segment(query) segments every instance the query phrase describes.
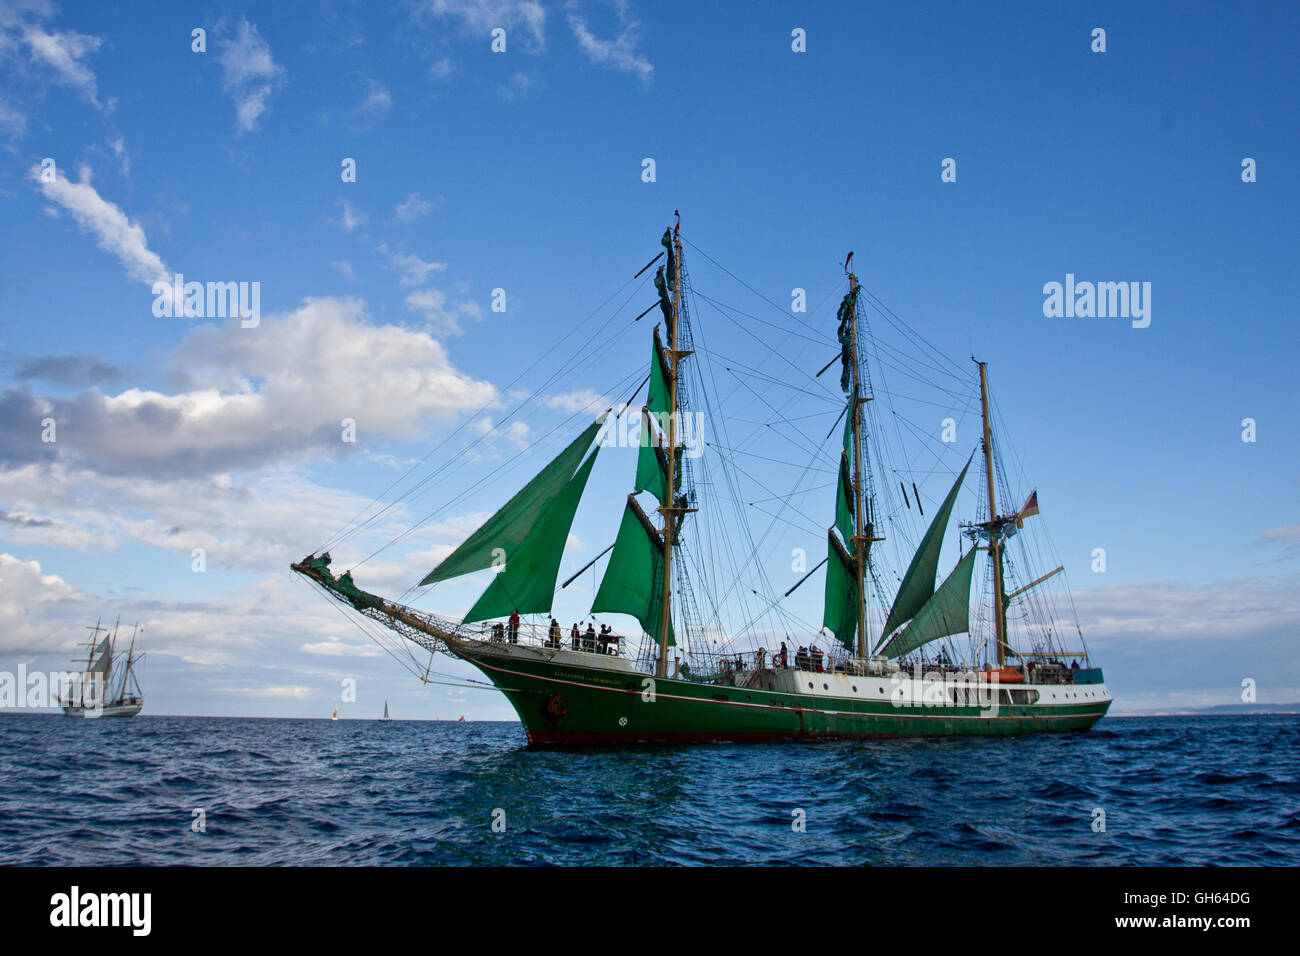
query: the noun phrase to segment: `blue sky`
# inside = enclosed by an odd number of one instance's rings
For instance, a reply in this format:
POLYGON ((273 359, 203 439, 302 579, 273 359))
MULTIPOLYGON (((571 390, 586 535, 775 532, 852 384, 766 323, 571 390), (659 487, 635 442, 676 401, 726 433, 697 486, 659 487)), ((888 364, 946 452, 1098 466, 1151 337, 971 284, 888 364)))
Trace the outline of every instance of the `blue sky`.
MULTIPOLYGON (((938 5, 711 4, 476 1, 223 5, 131 4, 129 17, 102 5, 0 1, 0 266, 6 301, 0 344, 0 666, 55 667, 98 615, 145 622, 151 713, 328 714, 343 676, 359 679, 358 717, 391 699, 401 716, 511 716, 497 694, 420 685, 286 571, 440 441, 449 452, 488 432, 450 480, 374 533, 375 548, 466 488, 433 528, 368 563, 360 582, 399 595, 578 429, 569 412, 645 368, 648 329, 629 320, 654 298, 641 287, 602 356, 547 387, 537 357, 616 292, 653 253, 674 208, 683 211, 683 236, 766 297, 767 303, 687 247, 697 290, 796 333, 783 354, 807 375, 829 360, 845 251, 868 289, 961 367, 972 353, 989 362, 995 398, 1024 471, 1012 494, 1039 488, 1043 524, 1069 574, 1082 626, 1125 710, 1233 702, 1250 676, 1264 701, 1299 701, 1300 462, 1294 432, 1296 188, 1297 10, 1283 3, 1223 11, 1180 4, 938 5), (262 325, 154 317, 151 278, 179 272, 191 279, 260 282, 262 325), (1043 285, 1070 272, 1082 280, 1151 282, 1151 323, 1043 316, 1043 285), (782 316, 796 286, 821 310, 782 316), (358 420, 358 443, 337 441, 342 417, 358 420), (511 422, 491 431, 534 388, 539 398, 511 422), (58 442, 40 442, 42 418, 57 420, 58 442), (208 571, 191 572, 192 548, 206 548, 208 571), (492 289, 506 289, 507 312, 491 311, 492 289), (357 182, 340 181, 343 159, 356 160, 357 182), (1106 573, 1090 571, 1095 547, 1107 551, 1106 573), (506 52, 491 52, 493 28, 506 30, 506 52), (192 29, 206 30, 206 53, 192 52, 192 29), (791 51, 793 29, 806 30, 807 52, 791 51), (1242 442, 1242 419, 1256 420, 1257 441, 1242 442), (946 157, 956 159, 956 183, 939 178, 946 157), (1257 182, 1242 182, 1244 158, 1256 160, 1257 182), (642 182, 643 158, 655 159, 656 182, 642 182), (45 157, 58 169, 53 184, 39 179, 45 157), (1106 52, 1091 51, 1096 27, 1106 30, 1106 52), (495 469, 522 450, 521 472, 495 469)), ((613 449, 602 453, 563 568, 575 569, 608 543, 633 466, 613 449)), ((789 377, 765 324, 748 330, 703 308, 696 327, 714 351, 789 377)), ((768 541, 764 572, 784 590, 791 547, 823 548, 808 522, 768 541)), ((465 610, 485 581, 480 575, 420 605, 465 610)), ((798 475, 789 466, 745 460, 750 479, 777 487, 798 475)), ((789 415, 826 413, 829 403, 771 390, 789 415)), ((815 584, 792 600, 802 619, 820 619, 815 584)), ((826 491, 799 504, 825 526, 826 491)), ((559 606, 563 620, 585 614, 581 593, 559 606)), ((936 475, 923 498, 941 499, 946 479, 936 475)))

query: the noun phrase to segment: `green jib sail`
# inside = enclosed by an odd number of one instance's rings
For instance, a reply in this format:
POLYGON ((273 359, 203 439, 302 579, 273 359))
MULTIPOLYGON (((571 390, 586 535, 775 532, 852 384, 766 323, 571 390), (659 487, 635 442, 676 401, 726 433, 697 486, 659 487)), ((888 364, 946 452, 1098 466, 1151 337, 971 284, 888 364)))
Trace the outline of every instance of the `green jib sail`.
POLYGON ((852 558, 838 540, 832 529, 828 533, 828 547, 829 553, 825 589, 825 607, 823 625, 832 631, 840 642, 850 649, 855 648, 855 635, 858 621, 856 573, 852 558))
POLYGON ((579 503, 599 450, 598 446, 543 514, 515 553, 465 617, 463 623, 467 623, 508 616, 513 610, 521 613, 547 613, 551 611, 562 553, 579 503))
POLYGON ((886 657, 897 658, 938 638, 969 631, 969 598, 973 566, 978 549, 972 548, 960 561, 934 594, 913 618, 910 625, 896 636, 883 651, 886 657))
POLYGON ((918 613, 934 593, 934 586, 943 536, 959 491, 970 464, 969 460, 958 477, 926 532, 904 576, 881 637, 877 650, 895 630, 918 613))
POLYGON ((420 586, 427 585, 493 566, 494 560, 503 556, 508 562, 540 517, 569 481, 592 442, 603 420, 603 416, 579 436, 513 497, 421 581, 420 586))
MULTIPOLYGON (((662 615, 663 544, 661 539, 651 531, 633 499, 629 497, 609 563, 592 605, 592 613, 626 613, 636 618, 647 635, 657 643, 660 635, 662 615)), ((672 647, 675 643, 670 623, 668 644, 672 647)))

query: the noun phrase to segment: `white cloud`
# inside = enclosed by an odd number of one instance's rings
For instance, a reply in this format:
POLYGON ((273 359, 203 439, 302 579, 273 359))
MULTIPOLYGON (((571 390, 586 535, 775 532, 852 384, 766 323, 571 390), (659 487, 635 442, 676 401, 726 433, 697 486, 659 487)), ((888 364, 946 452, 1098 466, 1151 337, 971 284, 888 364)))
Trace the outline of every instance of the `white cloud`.
POLYGON ((1291 524, 1275 528, 1267 529, 1261 533, 1261 537, 1264 542, 1280 544, 1283 549, 1283 555, 1289 558, 1300 554, 1300 524, 1291 524))
POLYGON ((49 641, 52 628, 46 621, 53 608, 61 604, 80 605, 83 595, 57 575, 43 572, 41 565, 35 560, 23 560, 5 552, 0 554, 0 650, 28 649, 49 641))
POLYGON ((129 177, 130 173, 130 159, 126 151, 124 137, 119 135, 109 143, 114 155, 119 161, 121 171, 123 176, 129 177))
POLYGON ((511 32, 521 31, 531 47, 539 50, 545 47, 545 26, 546 12, 539 0, 425 0, 417 6, 417 13, 455 22, 463 33, 480 35, 486 41, 493 29, 500 27, 507 31, 507 50, 511 32))
POLYGON ((335 637, 331 636, 325 640, 317 642, 307 642, 302 644, 300 648, 303 652, 314 655, 335 657, 350 656, 373 657, 381 654, 382 650, 378 645, 371 643, 348 644, 335 637))
POLYGON ((331 267, 341 276, 350 281, 356 281, 357 277, 351 263, 346 261, 331 262, 331 267))
POLYGON ((460 334, 461 329, 458 319, 464 314, 480 320, 482 314, 480 306, 474 302, 463 299, 451 304, 443 291, 432 289, 418 289, 409 294, 403 302, 407 310, 423 314, 432 332, 448 335, 460 334))
POLYGON ((395 214, 398 220, 405 223, 409 223, 426 215, 441 203, 441 197, 434 200, 426 200, 418 191, 408 194, 405 200, 395 205, 395 214))
POLYGON ((346 231, 351 232, 360 226, 365 226, 368 221, 367 215, 361 211, 354 210, 347 200, 337 200, 342 209, 340 224, 346 231))
POLYGON ((12 107, 5 100, 0 100, 0 131, 12 137, 19 137, 24 133, 26 126, 26 116, 12 107))
POLYGON ((544 404, 548 407, 561 410, 571 414, 583 411, 601 411, 612 406, 614 402, 606 396, 591 389, 583 389, 549 396, 544 400, 544 404))
POLYGON ((356 108, 358 113, 372 118, 384 115, 392 107, 392 99, 389 90, 383 85, 374 80, 370 80, 368 97, 356 108))
POLYGON ((402 273, 400 280, 401 286, 418 286, 423 284, 431 272, 444 272, 448 268, 446 263, 425 261, 413 254, 404 254, 393 252, 385 242, 379 246, 378 250, 388 258, 390 267, 402 273))
POLYGON ((524 98, 534 84, 533 78, 527 73, 521 71, 513 74, 501 91, 502 98, 508 101, 512 101, 524 98))
POLYGON ((223 71, 223 87, 233 98, 236 108, 236 129, 239 134, 255 130, 260 118, 267 108, 267 102, 284 70, 274 62, 269 45, 259 35, 255 26, 246 20, 241 20, 235 38, 220 41, 223 48, 220 60, 223 71))
POLYGON ((1294 629, 1294 623, 1300 616, 1300 577, 1263 577, 1199 585, 1162 581, 1149 581, 1087 589, 1073 593, 1081 624, 1090 643, 1122 643, 1136 637, 1152 641, 1227 640, 1231 636, 1294 629))
POLYGON ((43 181, 41 167, 36 165, 30 168, 30 174, 45 198, 70 214, 82 230, 95 236, 99 247, 119 257, 131 278, 150 284, 159 281, 171 283, 171 273, 158 255, 149 249, 145 232, 137 222, 130 221, 120 208, 103 198, 90 183, 89 170, 83 167, 80 182, 72 183, 59 171, 51 181, 43 181))
POLYGON ((103 473, 174 477, 199 476, 302 459, 310 455, 364 453, 368 443, 380 439, 414 440, 428 433, 428 429, 496 400, 496 388, 454 369, 443 346, 427 332, 371 323, 360 300, 309 299, 293 312, 263 317, 256 330, 241 328, 239 321, 196 327, 169 358, 170 377, 180 390, 170 393, 133 388, 111 395, 92 388, 66 400, 40 397, 21 387, 0 392, 0 462, 23 463, 50 459, 82 462, 103 473), (58 421, 58 445, 32 442, 27 422, 49 416, 58 421), (355 419, 359 435, 355 446, 340 441, 341 420, 355 419))
POLYGON ((37 27, 30 27, 23 33, 23 39, 34 59, 45 64, 53 70, 57 82, 75 88, 91 103, 98 107, 96 77, 85 60, 100 47, 102 40, 97 37, 68 31, 51 33, 37 27))
POLYGON ((282 699, 305 699, 311 696, 311 689, 302 685, 271 685, 262 687, 244 688, 227 688, 226 692, 261 698, 282 699))
POLYGON ((616 3, 615 10, 622 29, 618 36, 610 40, 601 39, 592 32, 585 17, 576 12, 570 12, 568 19, 569 25, 582 50, 592 62, 639 76, 643 84, 649 84, 653 78, 654 66, 635 49, 639 38, 639 22, 629 19, 626 3, 616 3))

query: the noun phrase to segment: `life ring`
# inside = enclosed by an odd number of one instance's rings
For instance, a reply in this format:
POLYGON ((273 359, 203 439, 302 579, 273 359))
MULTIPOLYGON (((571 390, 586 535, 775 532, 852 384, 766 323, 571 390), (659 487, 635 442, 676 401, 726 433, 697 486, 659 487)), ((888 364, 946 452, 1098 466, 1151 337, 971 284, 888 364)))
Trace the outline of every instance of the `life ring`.
POLYGON ((567 698, 562 694, 553 694, 546 701, 544 707, 545 714, 554 721, 567 715, 568 711, 567 704, 567 698))

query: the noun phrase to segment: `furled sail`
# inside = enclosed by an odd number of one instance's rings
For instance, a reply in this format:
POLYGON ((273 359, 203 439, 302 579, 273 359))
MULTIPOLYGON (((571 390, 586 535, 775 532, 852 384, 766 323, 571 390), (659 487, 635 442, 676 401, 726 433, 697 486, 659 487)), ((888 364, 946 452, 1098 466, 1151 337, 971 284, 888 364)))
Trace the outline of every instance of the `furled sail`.
POLYGON ((574 517, 599 450, 599 445, 541 516, 517 550, 465 617, 463 624, 507 616, 513 611, 521 613, 550 613, 562 555, 574 517))
POLYGON ((856 285, 844 297, 837 312, 839 323, 837 329, 837 338, 841 345, 842 372, 841 377, 841 388, 846 393, 850 392, 854 359, 852 326, 857 290, 856 285))
POLYGON ((972 547, 903 631, 898 633, 882 652, 886 657, 897 658, 938 638, 969 631, 969 605, 972 574, 977 549, 972 547))
POLYGON ((419 584, 426 585, 490 567, 503 556, 508 562, 539 519, 567 484, 593 441, 604 419, 603 414, 465 541, 431 571, 419 584))
POLYGON ((828 557, 825 590, 825 605, 823 625, 832 631, 840 642, 852 650, 855 646, 855 637, 858 620, 856 568, 854 558, 848 554, 832 528, 828 533, 828 557))
MULTIPOLYGON (((663 540, 636 503, 634 497, 629 495, 612 554, 592 605, 592 613, 626 613, 636 618, 647 635, 657 643, 660 635, 662 616, 662 586, 664 565, 663 540)), ((668 643, 671 647, 675 642, 670 622, 668 643)))
POLYGON ((877 647, 877 651, 895 630, 918 613, 934 593, 934 586, 943 536, 959 491, 972 459, 973 455, 956 480, 925 534, 904 576, 877 647))

